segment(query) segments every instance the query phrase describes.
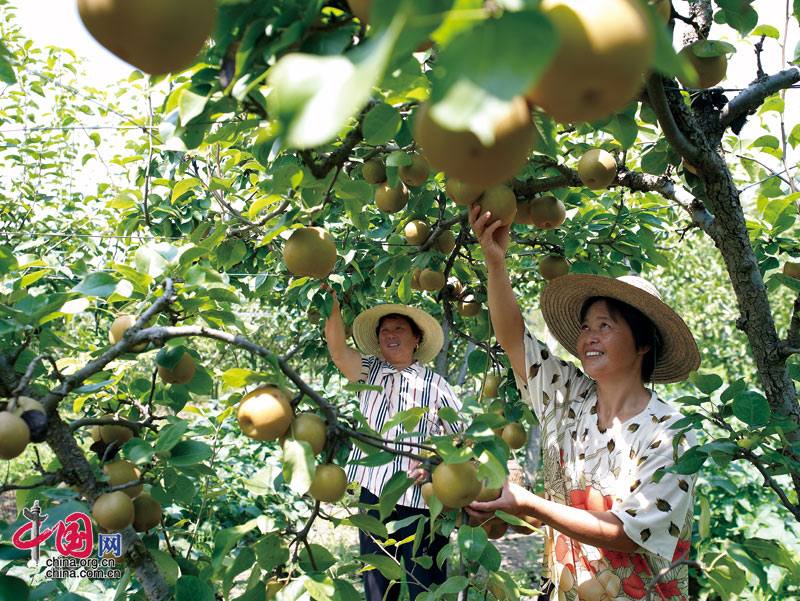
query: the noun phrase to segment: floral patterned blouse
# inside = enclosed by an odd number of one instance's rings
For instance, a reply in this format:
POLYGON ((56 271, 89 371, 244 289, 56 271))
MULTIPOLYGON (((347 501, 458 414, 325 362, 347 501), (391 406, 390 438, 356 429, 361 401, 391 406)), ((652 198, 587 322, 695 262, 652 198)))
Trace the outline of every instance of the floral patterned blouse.
POLYGON ((665 472, 658 482, 654 476, 656 470, 672 465, 679 456, 697 442, 690 431, 674 446, 677 431, 669 428, 682 415, 652 393, 648 406, 634 417, 602 429, 598 427, 596 383, 573 365, 554 356, 526 330, 524 336, 526 381, 517 376, 518 387, 540 422, 545 498, 591 511, 610 511, 621 521, 625 532, 640 548, 634 553, 617 552, 577 542, 550 527, 546 527, 545 567, 554 587, 551 600, 606 601, 644 599, 650 590, 649 599, 688 600, 688 569, 686 564, 672 565, 688 557, 691 537, 695 477, 665 472), (654 578, 663 572, 663 576, 653 585, 654 578))

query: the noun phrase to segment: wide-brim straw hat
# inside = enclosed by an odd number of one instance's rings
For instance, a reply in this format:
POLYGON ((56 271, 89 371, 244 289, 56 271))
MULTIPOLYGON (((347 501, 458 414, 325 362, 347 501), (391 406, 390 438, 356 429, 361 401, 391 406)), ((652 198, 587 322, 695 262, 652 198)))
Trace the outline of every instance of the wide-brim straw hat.
POLYGON ((587 299, 597 296, 614 298, 633 306, 650 319, 657 328, 662 340, 662 349, 656 360, 656 364, 651 379, 654 383, 667 383, 683 381, 693 371, 698 369, 700 362, 700 354, 695 340, 683 319, 663 301, 657 289, 649 281, 637 276, 625 276, 614 278, 593 275, 571 274, 553 279, 543 290, 540 300, 542 314, 551 333, 568 352, 577 357, 577 342, 580 332, 580 310, 587 299))
POLYGON ((444 335, 441 327, 437 320, 425 311, 411 306, 400 304, 380 304, 364 311, 357 316, 353 323, 353 334, 356 344, 364 354, 377 356, 383 358, 376 330, 377 325, 383 316, 391 314, 397 314, 406 316, 414 321, 423 334, 422 340, 413 356, 422 363, 426 363, 436 357, 443 345, 444 335))

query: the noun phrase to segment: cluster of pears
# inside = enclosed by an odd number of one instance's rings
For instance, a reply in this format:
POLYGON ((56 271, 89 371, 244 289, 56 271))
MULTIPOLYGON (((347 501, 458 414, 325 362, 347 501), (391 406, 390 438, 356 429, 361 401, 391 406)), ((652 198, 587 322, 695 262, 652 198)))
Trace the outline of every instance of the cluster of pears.
POLYGON ((158 75, 176 71, 188 66, 198 53, 213 29, 216 19, 216 0, 81 0, 77 0, 78 12, 86 28, 101 45, 123 60, 149 74, 158 75))
MULTIPOLYGON (((302 413, 295 416, 287 395, 278 387, 266 385, 253 390, 242 397, 237 412, 237 419, 242 432, 248 437, 261 441, 276 441, 288 438, 308 443, 314 455, 318 455, 325 448, 327 437, 327 427, 325 421, 319 416, 313 413, 302 413)), ((324 463, 317 466, 308 493, 317 501, 336 502, 343 497, 348 483, 344 468, 332 463, 324 463)))
POLYGON ((399 182, 395 185, 389 185, 385 164, 381 158, 373 157, 365 161, 362 167, 362 176, 366 182, 376 186, 375 193, 375 203, 378 209, 386 213, 396 213, 406 207, 408 200, 408 188, 422 186, 427 180, 430 173, 430 165, 424 157, 417 153, 410 153, 407 157, 407 164, 399 167, 398 172, 399 182))
MULTIPOLYGON (((427 241, 431 234, 431 226, 423 219, 413 219, 404 225, 404 237, 409 245, 421 246, 427 241)), ((434 248, 445 254, 449 254, 455 248, 456 240, 451 229, 445 229, 439 232, 434 242, 434 248)))
MULTIPOLYGON (((157 365, 157 372, 162 381, 166 384, 176 384, 174 385, 186 384, 193 379, 196 372, 196 364, 191 354, 184 350, 183 354, 171 368, 157 365)), ((136 316, 129 314, 120 314, 115 318, 110 327, 108 333, 108 339, 111 344, 116 344, 122 340, 126 331, 134 325, 137 319, 136 316)), ((131 351, 136 352, 140 352, 146 349, 148 343, 145 341, 132 347, 131 351)))
MULTIPOLYGON (((513 451, 523 447, 527 442, 527 433, 523 425, 518 422, 511 422, 496 431, 496 434, 500 436, 513 451)), ((490 371, 485 377, 482 384, 481 395, 481 399, 487 401, 497 397, 501 379, 496 373, 490 371)), ((502 413, 502 408, 498 411, 502 413)))
MULTIPOLYGON (((93 504, 92 515, 99 526, 108 532, 117 532, 131 525, 139 532, 144 532, 159 524, 162 516, 162 507, 150 494, 143 492, 143 485, 139 483, 120 490, 100 495, 93 504)), ((105 454, 106 447, 113 445, 118 449, 133 437, 133 431, 124 425, 116 424, 104 424, 95 426, 91 429, 90 434, 95 443, 100 445, 97 449, 99 454, 105 454)), ((109 486, 115 487, 138 481, 141 477, 141 471, 131 462, 120 458, 103 465, 103 471, 107 477, 109 486)), ((106 418, 114 419, 110 414, 106 418)))
MULTIPOLYGON (((566 218, 566 208, 561 200, 549 194, 519 201, 511 188, 503 183, 484 189, 454 179, 448 179, 446 186, 446 193, 457 205, 470 206, 477 203, 482 213, 490 211, 493 221, 499 220, 504 225, 516 224, 531 225, 541 229, 555 229, 562 225, 566 218)), ((548 281, 569 272, 570 264, 562 255, 548 255, 539 260, 539 273, 548 281)))
POLYGON ((22 453, 30 442, 38 443, 45 441, 48 423, 45 407, 38 401, 26 396, 19 396, 10 400, 7 410, 0 412, 0 459, 9 460, 16 458, 22 453))

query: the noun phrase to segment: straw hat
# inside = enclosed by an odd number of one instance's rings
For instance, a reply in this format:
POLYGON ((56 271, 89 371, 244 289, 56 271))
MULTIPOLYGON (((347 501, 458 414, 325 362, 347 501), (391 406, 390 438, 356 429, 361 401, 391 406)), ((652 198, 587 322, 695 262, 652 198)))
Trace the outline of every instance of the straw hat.
POLYGON ((625 276, 614 278, 593 275, 573 274, 555 278, 543 290, 540 301, 542 314, 552 334, 566 350, 577 357, 577 342, 580 331, 580 309, 588 298, 598 296, 614 298, 633 306, 650 319, 657 327, 663 343, 660 355, 656 357, 656 364, 652 377, 652 382, 665 383, 682 381, 693 371, 699 369, 700 355, 695 341, 687 325, 679 315, 663 302, 657 289, 649 282, 638 276, 625 276))
POLYGON ((383 358, 376 332, 377 325, 383 316, 394 313, 406 316, 413 320, 423 333, 423 338, 413 356, 422 363, 426 363, 434 358, 442 348, 444 336, 440 325, 431 315, 421 309, 401 304, 381 304, 365 310, 356 317, 353 323, 353 335, 357 345, 364 354, 377 356, 383 358))

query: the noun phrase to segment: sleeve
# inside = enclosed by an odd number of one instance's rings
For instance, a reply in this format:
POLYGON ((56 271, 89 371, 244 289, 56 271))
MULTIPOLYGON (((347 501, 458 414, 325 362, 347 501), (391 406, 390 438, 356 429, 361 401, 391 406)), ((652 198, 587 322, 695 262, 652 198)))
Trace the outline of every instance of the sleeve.
POLYGON ((659 469, 673 466, 676 459, 691 447, 697 445, 694 432, 687 432, 675 450, 672 445, 675 432, 668 426, 682 416, 677 415, 667 422, 658 424, 658 428, 643 439, 638 452, 637 469, 632 472, 629 486, 630 493, 621 503, 609 509, 622 523, 625 532, 630 539, 651 553, 658 555, 671 562, 679 539, 687 523, 693 516, 693 503, 696 474, 686 475, 666 472, 657 483, 653 477, 659 469))
MULTIPOLYGON (((438 397, 436 400, 436 406, 437 416, 439 410, 444 407, 448 407, 453 408, 456 412, 460 414, 462 406, 461 400, 457 397, 455 392, 448 382, 442 378, 439 382, 438 391, 438 397)), ((453 435, 458 431, 456 425, 445 420, 439 419, 438 421, 442 424, 444 431, 453 435)))
POLYGON ((361 372, 358 381, 364 383, 368 382, 370 372, 372 368, 377 360, 375 356, 361 354, 361 372))
POLYGON ((544 421, 545 412, 553 411, 557 414, 563 413, 563 409, 570 400, 586 389, 592 384, 592 380, 586 376, 574 365, 553 355, 546 345, 536 339, 526 327, 523 336, 525 355, 525 379, 521 378, 515 373, 516 383, 524 401, 528 403, 540 423, 544 421))

